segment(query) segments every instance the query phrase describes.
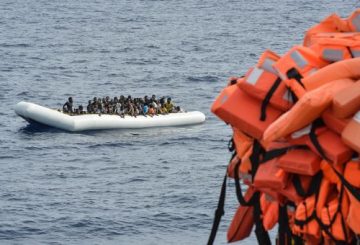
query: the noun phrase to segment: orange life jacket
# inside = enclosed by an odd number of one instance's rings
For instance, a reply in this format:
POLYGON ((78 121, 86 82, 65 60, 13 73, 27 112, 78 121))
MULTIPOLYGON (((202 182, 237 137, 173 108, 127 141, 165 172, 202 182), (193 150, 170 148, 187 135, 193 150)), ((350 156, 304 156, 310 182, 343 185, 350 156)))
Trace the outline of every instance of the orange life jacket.
POLYGON ((264 194, 262 194, 260 200, 261 210, 263 214, 263 225, 266 231, 267 230, 271 230, 276 224, 278 220, 279 212, 279 204, 280 203, 267 200, 266 195, 264 194))
MULTIPOLYGON (((295 187, 292 181, 290 181, 293 177, 294 179, 294 175, 292 176, 291 176, 286 187, 282 189, 278 189, 277 192, 288 199, 296 204, 300 203, 300 202, 304 201, 305 197, 302 196, 297 192, 295 187)), ((312 177, 310 176, 300 175, 298 176, 302 187, 305 192, 307 192, 310 186, 312 179, 312 177)))
POLYGON ((325 179, 326 179, 331 183, 336 184, 340 184, 340 181, 338 177, 335 173, 333 169, 330 165, 331 164, 332 164, 335 169, 340 173, 342 174, 343 172, 343 166, 339 164, 336 164, 330 163, 325 160, 322 160, 320 166, 323 173, 325 179))
POLYGON ((313 36, 318 33, 337 32, 346 32, 350 31, 350 29, 346 20, 341 19, 338 15, 334 14, 332 14, 323 20, 318 24, 312 27, 307 30, 305 35, 303 45, 308 47, 312 45, 313 44, 312 39, 313 36))
POLYGON ((316 214, 315 210, 316 200, 315 195, 312 195, 299 204, 297 206, 295 213, 295 223, 292 227, 292 232, 297 235, 301 235, 305 234, 313 236, 317 238, 320 238, 320 228, 318 223, 314 217, 315 213, 316 214))
POLYGON ((263 141, 268 142, 273 141, 286 136, 306 126, 319 117, 326 108, 330 105, 335 92, 345 88, 352 85, 352 80, 348 79, 341 79, 325 85, 315 90, 308 92, 302 97, 299 100, 292 108, 281 116, 267 128, 264 134, 263 141))
POLYGON ((265 122, 260 120, 260 108, 261 102, 245 93, 237 86, 233 85, 227 87, 222 91, 213 104, 211 109, 213 113, 217 115, 221 119, 225 122, 228 123, 251 136, 257 139, 261 139, 264 131, 270 124, 272 122, 280 116, 282 112, 268 105, 266 113, 267 115, 265 122))
POLYGON ((277 71, 280 77, 284 80, 292 78, 295 78, 294 75, 301 75, 301 77, 306 77, 314 73, 319 69, 327 65, 328 63, 320 58, 319 55, 309 48, 302 46, 295 46, 273 65, 273 66, 277 71))
MULTIPOLYGON (((346 191, 350 200, 349 213, 346 220, 346 221, 349 226, 355 234, 360 235, 360 203, 347 189, 346 191)), ((359 193, 360 191, 360 164, 359 160, 354 160, 356 161, 351 161, 347 164, 345 168, 344 175, 345 179, 356 188, 358 188, 359 193)))
POLYGON ((360 34, 355 32, 348 33, 318 33, 311 38, 313 44, 309 47, 321 56, 325 60, 331 62, 335 62, 346 59, 355 58, 360 56, 360 34))
POLYGON ((321 159, 316 154, 309 150, 303 149, 293 149, 291 150, 290 150, 284 155, 280 157, 278 162, 278 166, 287 172, 305 175, 309 175, 312 176, 319 172, 321 159))
MULTIPOLYGON (((249 236, 251 232, 252 228, 254 224, 253 206, 239 206, 234 216, 228 229, 227 236, 228 243, 229 242, 233 242, 242 240, 249 236)), ((249 188, 245 194, 244 198, 247 201, 252 197, 254 193, 254 189, 250 187, 249 188)))
POLYGON ((301 80, 304 86, 307 91, 313 90, 322 86, 323 85, 335 80, 344 79, 344 78, 351 79, 356 79, 360 77, 360 69, 357 68, 360 66, 360 58, 349 59, 340 61, 326 66, 310 76, 306 77, 301 80))
POLYGON ((279 59, 278 55, 267 49, 261 56, 257 65, 249 70, 246 75, 244 79, 238 81, 238 86, 244 91, 248 94, 254 97, 259 99, 263 102, 269 103, 278 109, 285 111, 289 109, 293 103, 288 91, 286 85, 279 77, 276 71, 272 65, 279 59))
POLYGON ((326 110, 325 110, 321 116, 326 126, 330 129, 339 134, 341 134, 344 129, 349 122, 350 122, 351 118, 347 118, 341 119, 336 117, 333 113, 332 109, 330 108, 326 110))
POLYGON ((279 168, 277 162, 278 162, 278 158, 276 158, 261 164, 259 166, 254 179, 253 186, 258 189, 264 188, 281 189, 285 187, 287 183, 288 179, 288 175, 283 169, 279 168))
POLYGON ((360 153, 360 111, 356 113, 352 119, 345 128, 342 133, 342 139, 344 143, 359 153, 360 153))
POLYGON ((252 145, 253 141, 250 137, 245 134, 240 130, 234 127, 233 128, 233 139, 235 146, 236 151, 239 158, 242 158, 252 145))
MULTIPOLYGON (((317 135, 317 139, 325 153, 326 157, 336 164, 342 164, 350 160, 353 153, 353 151, 347 146, 344 143, 338 135, 330 130, 325 130, 327 131, 322 132, 317 135)), ((308 136, 306 144, 307 144, 313 151, 321 156, 314 145, 311 141, 309 137, 308 136)))
MULTIPOLYGON (((326 205, 321 209, 321 214, 320 218, 322 223, 326 226, 328 226, 327 230, 336 240, 341 241, 345 241, 350 242, 351 238, 349 230, 346 226, 342 225, 345 223, 345 219, 348 215, 349 209, 349 201, 347 196, 343 194, 339 195, 341 196, 337 196, 327 201, 326 205)), ((323 230, 322 233, 325 238, 329 238, 329 236, 325 230, 323 230)))
POLYGON ((333 101, 333 105, 332 107, 334 115, 339 118, 346 118, 351 116, 360 109, 360 81, 357 81, 350 86, 341 90, 337 93, 334 96, 333 101))
POLYGON ((320 89, 309 92, 305 95, 288 111, 282 115, 266 129, 263 139, 265 142, 269 142, 285 137, 294 132, 304 127, 309 124, 321 115, 322 112, 330 105, 332 97, 330 93, 320 89))

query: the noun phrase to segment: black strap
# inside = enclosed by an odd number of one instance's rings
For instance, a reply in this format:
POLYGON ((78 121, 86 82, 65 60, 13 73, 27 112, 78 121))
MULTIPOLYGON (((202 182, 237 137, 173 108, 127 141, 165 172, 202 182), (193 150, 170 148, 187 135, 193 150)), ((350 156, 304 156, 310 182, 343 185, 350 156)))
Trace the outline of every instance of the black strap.
POLYGON ((286 74, 289 79, 293 78, 294 79, 304 88, 305 88, 305 87, 301 80, 303 77, 296 68, 290 68, 287 72, 286 74))
POLYGON ((260 119, 261 121, 265 121, 266 119, 266 109, 270 102, 270 100, 277 89, 281 83, 281 78, 277 78, 275 82, 273 84, 262 102, 261 107, 261 112, 260 119))
POLYGON ((304 198, 308 197, 312 195, 319 189, 323 175, 323 171, 319 171, 312 179, 310 183, 309 187, 307 191, 304 190, 302 185, 301 182, 299 175, 295 174, 292 177, 292 183, 298 195, 304 198))
POLYGON ((212 228, 211 231, 208 241, 207 245, 212 245, 214 242, 217 232, 221 219, 225 212, 224 211, 225 200, 226 194, 226 189, 227 175, 227 171, 224 177, 222 185, 219 199, 217 208, 215 212, 215 215, 212 228))
POLYGON ((242 206, 253 206, 256 200, 256 196, 254 195, 251 197, 250 197, 248 201, 246 201, 242 193, 242 190, 240 182, 239 173, 239 168, 241 164, 241 160, 239 160, 234 169, 234 178, 235 182, 236 194, 238 201, 242 206))
MULTIPOLYGON (((226 172, 223 181, 220 193, 217 209, 216 208, 213 224, 209 238, 207 244, 210 245, 214 242, 217 232, 221 219, 225 212, 224 211, 225 200, 226 194, 226 189, 227 177, 228 173, 226 168, 226 172)), ((236 150, 232 155, 229 161, 230 164, 236 155, 236 150)), ((229 140, 233 142, 233 139, 229 140)))
POLYGON ((279 224, 278 229, 279 241, 278 245, 287 245, 291 244, 292 235, 291 230, 289 224, 289 218, 287 212, 287 205, 280 205, 279 203, 279 215, 278 222, 279 224))
POLYGON ((260 156, 264 154, 265 151, 258 140, 254 140, 253 144, 252 153, 249 158, 249 159, 251 163, 251 171, 252 181, 253 181, 258 168, 260 164, 260 156))
POLYGON ((261 218, 262 215, 260 201, 260 192, 255 192, 254 195, 256 197, 255 200, 253 212, 254 212, 254 221, 256 226, 255 231, 256 236, 257 238, 258 244, 271 245, 271 241, 268 233, 265 229, 261 218))
POLYGON ((231 153, 232 152, 234 151, 236 146, 234 141, 233 137, 229 140, 228 145, 228 149, 231 153))
POLYGON ((346 46, 347 49, 352 59, 353 57, 354 59, 354 56, 350 47, 348 46, 346 46))

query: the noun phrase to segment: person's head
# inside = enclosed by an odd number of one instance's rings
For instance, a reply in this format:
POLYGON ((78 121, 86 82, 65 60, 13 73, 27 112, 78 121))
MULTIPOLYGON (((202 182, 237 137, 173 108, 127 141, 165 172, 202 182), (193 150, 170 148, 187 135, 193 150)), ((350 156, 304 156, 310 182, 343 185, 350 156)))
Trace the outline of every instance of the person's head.
POLYGON ((169 103, 171 102, 171 98, 170 96, 167 100, 168 104, 169 103))
POLYGON ((69 96, 68 101, 72 103, 73 102, 73 98, 71 96, 70 98, 69 96))
POLYGON ((176 110, 180 111, 180 106, 176 106, 176 110))
POLYGON ((101 98, 98 98, 98 103, 101 103, 101 98))
POLYGON ((110 99, 109 96, 106 96, 106 100, 108 101, 110 99))
POLYGON ((79 105, 78 109, 79 107, 79 111, 82 111, 83 110, 83 106, 81 105, 79 105))
POLYGON ((94 97, 93 100, 95 103, 97 101, 97 97, 94 97))
POLYGON ((88 100, 88 104, 91 104, 93 102, 90 100, 88 100))
POLYGON ((152 99, 155 100, 156 98, 156 96, 154 95, 152 95, 152 99))

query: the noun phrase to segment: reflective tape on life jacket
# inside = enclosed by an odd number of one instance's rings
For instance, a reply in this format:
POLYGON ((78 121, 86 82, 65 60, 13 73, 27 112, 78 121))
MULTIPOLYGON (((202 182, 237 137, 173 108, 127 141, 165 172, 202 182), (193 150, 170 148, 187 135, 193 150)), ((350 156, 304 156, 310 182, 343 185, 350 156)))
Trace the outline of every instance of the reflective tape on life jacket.
POLYGON ((360 153, 360 111, 358 111, 351 120, 345 128, 342 133, 342 138, 343 142, 354 150, 360 153))
POLYGON ((341 90, 334 95, 333 102, 332 110, 334 115, 339 118, 345 118, 350 117, 359 110, 360 106, 360 81, 356 81, 358 82, 355 82, 350 86, 341 90))
POLYGON ((320 164, 321 160, 320 157, 313 153, 312 151, 304 149, 292 149, 294 150, 289 150, 284 156, 280 157, 278 162, 278 166, 287 172, 298 174, 314 176, 320 169, 320 164))
POLYGON ((327 65, 329 63, 321 59, 319 55, 309 48, 301 46, 295 46, 273 65, 273 66, 283 80, 293 78, 300 79, 292 76, 290 72, 292 70, 296 70, 302 78, 312 74, 319 69, 327 65))
MULTIPOLYGON (((228 229, 227 236, 228 243, 229 242, 233 242, 242 240, 248 237, 250 234, 254 224, 253 207, 254 206, 244 206, 240 205, 237 210, 234 216, 228 229)), ((253 196, 255 192, 253 188, 249 187, 244 197, 247 201, 253 196)))
POLYGON ((341 135, 341 134, 348 123, 350 122, 351 118, 347 118, 341 119, 336 117, 333 112, 332 109, 326 109, 321 116, 325 124, 328 128, 341 135))
POLYGON ((307 30, 305 35, 303 45, 308 47, 312 45, 313 44, 312 40, 312 36, 313 36, 319 33, 323 33, 342 32, 347 32, 351 31, 346 20, 341 19, 338 15, 334 14, 332 14, 323 20, 318 24, 312 27, 307 30))
POLYGON ((344 79, 356 79, 360 77, 360 69, 357 68, 360 66, 360 58, 355 58, 351 59, 344 60, 330 64, 308 77, 306 77, 301 80, 304 86, 307 91, 313 90, 318 88, 325 84, 329 83, 335 80, 344 79))
POLYGON ((237 86, 229 86, 224 89, 217 98, 213 104, 211 109, 213 113, 217 115, 219 118, 251 136, 256 139, 261 139, 264 131, 272 122, 280 116, 282 112, 270 106, 267 107, 266 114, 267 116, 265 121, 260 121, 260 110, 261 102, 258 100, 248 95, 244 92, 237 86))

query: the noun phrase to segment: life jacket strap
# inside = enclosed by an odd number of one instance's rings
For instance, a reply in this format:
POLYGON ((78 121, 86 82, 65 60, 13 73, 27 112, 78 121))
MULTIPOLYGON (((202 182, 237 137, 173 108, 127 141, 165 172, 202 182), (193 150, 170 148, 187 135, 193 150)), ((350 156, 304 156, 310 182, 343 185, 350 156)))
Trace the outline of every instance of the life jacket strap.
POLYGON ((281 83, 281 81, 282 81, 280 77, 278 77, 271 87, 267 94, 262 102, 261 107, 261 112, 260 119, 261 121, 265 121, 266 119, 266 109, 269 104, 272 97, 275 92, 281 83))

